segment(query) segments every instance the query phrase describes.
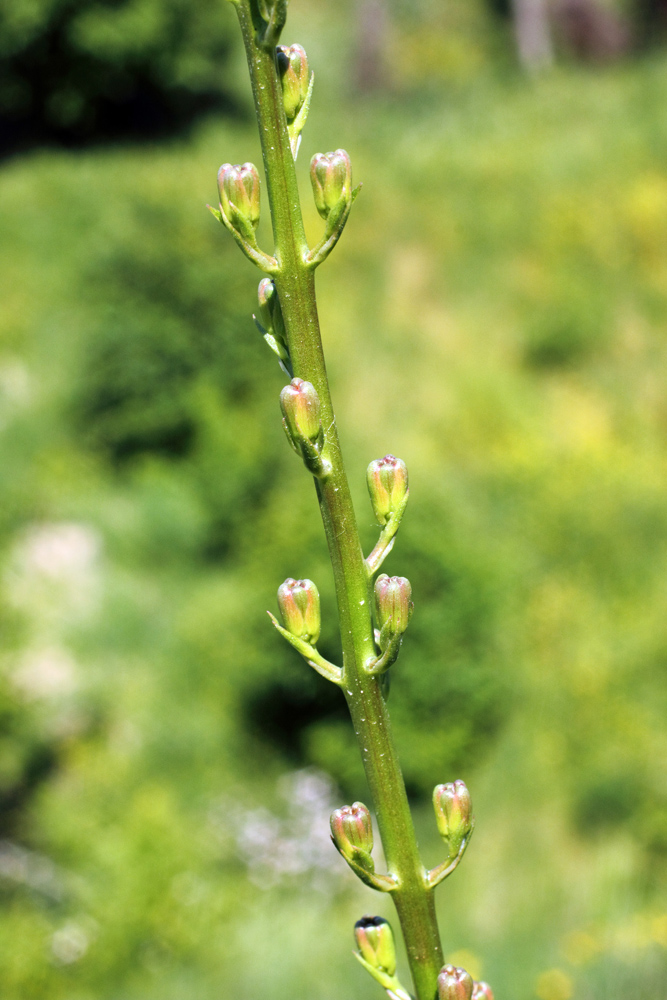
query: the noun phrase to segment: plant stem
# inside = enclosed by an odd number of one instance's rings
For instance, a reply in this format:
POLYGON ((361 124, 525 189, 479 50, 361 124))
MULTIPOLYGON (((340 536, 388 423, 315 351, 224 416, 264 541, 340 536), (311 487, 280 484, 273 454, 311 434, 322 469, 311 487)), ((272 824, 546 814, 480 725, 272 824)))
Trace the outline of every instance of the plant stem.
POLYGON ((437 976, 443 962, 433 898, 418 851, 414 827, 379 679, 367 675, 363 665, 377 656, 373 636, 371 589, 358 535, 355 516, 339 444, 320 335, 313 270, 304 263, 308 248, 302 219, 297 182, 274 55, 257 44, 250 0, 235 0, 245 45, 259 128, 271 210, 278 272, 273 276, 278 290, 294 374, 312 383, 319 394, 327 455, 333 469, 326 479, 315 482, 334 575, 343 650, 344 689, 374 804, 389 871, 399 882, 392 894, 400 920, 418 1000, 434 1000, 437 976))

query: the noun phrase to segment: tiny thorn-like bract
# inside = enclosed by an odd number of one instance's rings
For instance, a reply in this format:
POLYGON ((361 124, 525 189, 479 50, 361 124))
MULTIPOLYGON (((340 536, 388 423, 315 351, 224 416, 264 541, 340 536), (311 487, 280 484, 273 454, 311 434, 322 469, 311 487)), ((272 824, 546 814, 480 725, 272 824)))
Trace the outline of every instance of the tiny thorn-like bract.
POLYGON ((452 965, 445 965, 441 971, 437 979, 438 1000, 471 1000, 473 991, 473 979, 466 970, 452 965))

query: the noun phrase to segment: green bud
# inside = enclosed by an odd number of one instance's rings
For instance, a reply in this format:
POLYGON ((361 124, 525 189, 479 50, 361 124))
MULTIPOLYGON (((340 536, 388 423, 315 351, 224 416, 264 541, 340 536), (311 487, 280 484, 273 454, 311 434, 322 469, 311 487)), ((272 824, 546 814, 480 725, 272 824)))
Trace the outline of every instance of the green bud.
POLYGON ((474 982, 473 985, 472 1000, 494 1000, 494 995, 489 985, 483 981, 478 982, 474 982))
POLYGON ((344 858, 349 862, 359 862, 361 854, 365 859, 370 859, 373 846, 373 837, 371 817, 368 808, 362 803, 356 802, 351 806, 345 806, 335 810, 331 816, 330 822, 332 839, 336 847, 344 858))
POLYGON ((436 786, 433 793, 433 802, 438 828, 441 835, 449 844, 450 858, 456 857, 463 841, 471 831, 473 822, 471 797, 466 785, 461 779, 457 781, 436 786))
POLYGON ((261 322, 266 331, 274 337, 287 353, 285 327, 277 290, 274 281, 267 277, 261 280, 258 287, 259 314, 261 322))
POLYGON ((377 579, 374 587, 378 620, 381 631, 385 625, 391 634, 400 634, 406 631, 413 609, 411 598, 411 586, 406 577, 390 577, 386 574, 381 574, 377 579))
POLYGON ((218 172, 218 186, 221 210, 230 221, 235 224, 234 214, 238 213, 253 229, 257 228, 260 216, 260 184, 259 175, 256 168, 252 163, 247 162, 241 165, 226 163, 222 165, 218 172))
POLYGON ((438 993, 438 1000, 472 1000, 473 980, 466 970, 447 964, 441 971, 437 979, 438 993))
POLYGON ((316 643, 319 637, 321 624, 319 592, 315 584, 308 579, 300 580, 289 578, 278 588, 277 599, 285 627, 291 634, 312 644, 316 643))
POLYGON ((321 434, 320 405, 319 397, 314 387, 311 383, 299 378, 294 378, 289 385, 284 387, 280 395, 280 403, 287 432, 291 440, 297 445, 304 440, 316 442, 321 434))
POLYGON ((282 86, 283 98, 283 104, 288 123, 292 122, 296 117, 304 103, 308 94, 309 78, 308 64, 306 53, 302 46, 297 44, 290 46, 278 46, 276 50, 276 62, 282 86))
POLYGON ((337 207, 341 201, 351 201, 351 165, 349 157, 346 151, 342 149, 324 154, 319 153, 314 155, 311 161, 310 172, 316 206, 320 215, 326 220, 333 209, 337 207))
POLYGON ((377 520, 380 525, 386 525, 391 515, 398 510, 408 491, 408 475, 405 463, 392 455, 386 455, 384 458, 372 461, 369 465, 367 471, 367 483, 373 509, 377 520))
POLYGON ((369 965, 384 972, 392 978, 396 972, 396 956, 393 933, 390 924, 383 918, 379 916, 373 917, 365 916, 355 923, 354 934, 357 946, 362 957, 369 965))

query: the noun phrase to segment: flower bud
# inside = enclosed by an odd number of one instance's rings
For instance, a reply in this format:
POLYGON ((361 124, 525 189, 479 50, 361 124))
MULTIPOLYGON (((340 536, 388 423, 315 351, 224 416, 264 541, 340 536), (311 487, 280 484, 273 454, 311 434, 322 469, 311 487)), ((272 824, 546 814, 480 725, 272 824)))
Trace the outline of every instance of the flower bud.
POLYGON ((396 957, 393 933, 390 924, 383 918, 379 916, 373 917, 365 916, 355 923, 354 934, 357 946, 362 957, 369 965, 384 972, 393 977, 396 971, 396 957))
POLYGON ((304 439, 314 442, 319 438, 321 430, 320 409, 320 402, 317 392, 312 384, 299 378, 294 378, 289 385, 284 387, 280 395, 280 403, 288 433, 292 440, 296 443, 304 439))
POLYGON ((282 86, 283 98, 283 104, 288 122, 293 122, 307 97, 309 81, 308 76, 308 65, 306 53, 302 46, 296 44, 289 47, 285 46, 278 46, 276 50, 276 62, 282 86))
POLYGON ((300 580, 288 578, 278 589, 277 597, 280 610, 286 629, 293 635, 310 643, 316 643, 319 637, 321 624, 319 592, 315 584, 308 579, 300 580))
POLYGON ((473 984, 472 1000, 494 1000, 494 995, 489 985, 485 981, 475 982, 473 984))
POLYGON ((258 287, 258 295, 260 319, 266 330, 284 344, 285 340, 285 330, 282 312, 275 283, 271 278, 266 277, 261 280, 258 287))
POLYGON ((373 837, 371 815, 364 803, 356 802, 351 806, 345 806, 335 810, 331 815, 330 822, 332 840, 339 851, 347 861, 357 860, 360 853, 370 858, 373 846, 373 837))
POLYGON ((465 784, 461 779, 457 781, 436 786, 433 793, 433 802, 438 828, 441 835, 449 843, 450 857, 454 857, 458 854, 462 841, 470 832, 472 828, 472 806, 470 794, 465 784))
POLYGON ((349 157, 345 150, 340 149, 324 154, 319 153, 314 155, 311 161, 310 170, 315 202, 319 214, 326 220, 331 212, 343 199, 347 200, 351 198, 351 165, 349 157))
POLYGON ((399 507, 406 495, 408 488, 408 475, 405 463, 392 455, 386 455, 384 458, 372 461, 369 465, 367 471, 367 483, 373 509, 378 523, 384 526, 388 521, 390 517, 399 507))
POLYGON ((438 991, 438 1000, 472 1000, 473 980, 466 970, 447 964, 441 971, 437 979, 438 991))
POLYGON ((234 208, 255 230, 258 224, 260 216, 260 184, 259 175, 256 168, 252 163, 247 162, 241 165, 223 164, 218 172, 218 187, 222 212, 234 224, 234 208))
POLYGON ((414 607, 411 600, 411 586, 406 577, 390 577, 386 574, 381 574, 377 579, 374 587, 378 619, 381 630, 386 624, 393 634, 400 634, 406 631, 414 607))

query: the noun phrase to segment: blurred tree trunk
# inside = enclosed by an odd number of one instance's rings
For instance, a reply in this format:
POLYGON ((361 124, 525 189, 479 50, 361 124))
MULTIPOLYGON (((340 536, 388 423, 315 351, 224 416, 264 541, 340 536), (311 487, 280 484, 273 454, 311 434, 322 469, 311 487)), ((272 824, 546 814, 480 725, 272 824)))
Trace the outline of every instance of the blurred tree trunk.
POLYGON ((358 26, 355 81, 358 91, 367 92, 383 89, 386 79, 384 55, 387 31, 387 16, 385 6, 378 0, 359 0, 357 7, 357 22, 358 26))
POLYGON ((535 73, 549 66, 553 61, 553 49, 550 25, 546 0, 512 0, 513 21, 519 59, 523 67, 530 73, 535 73))

